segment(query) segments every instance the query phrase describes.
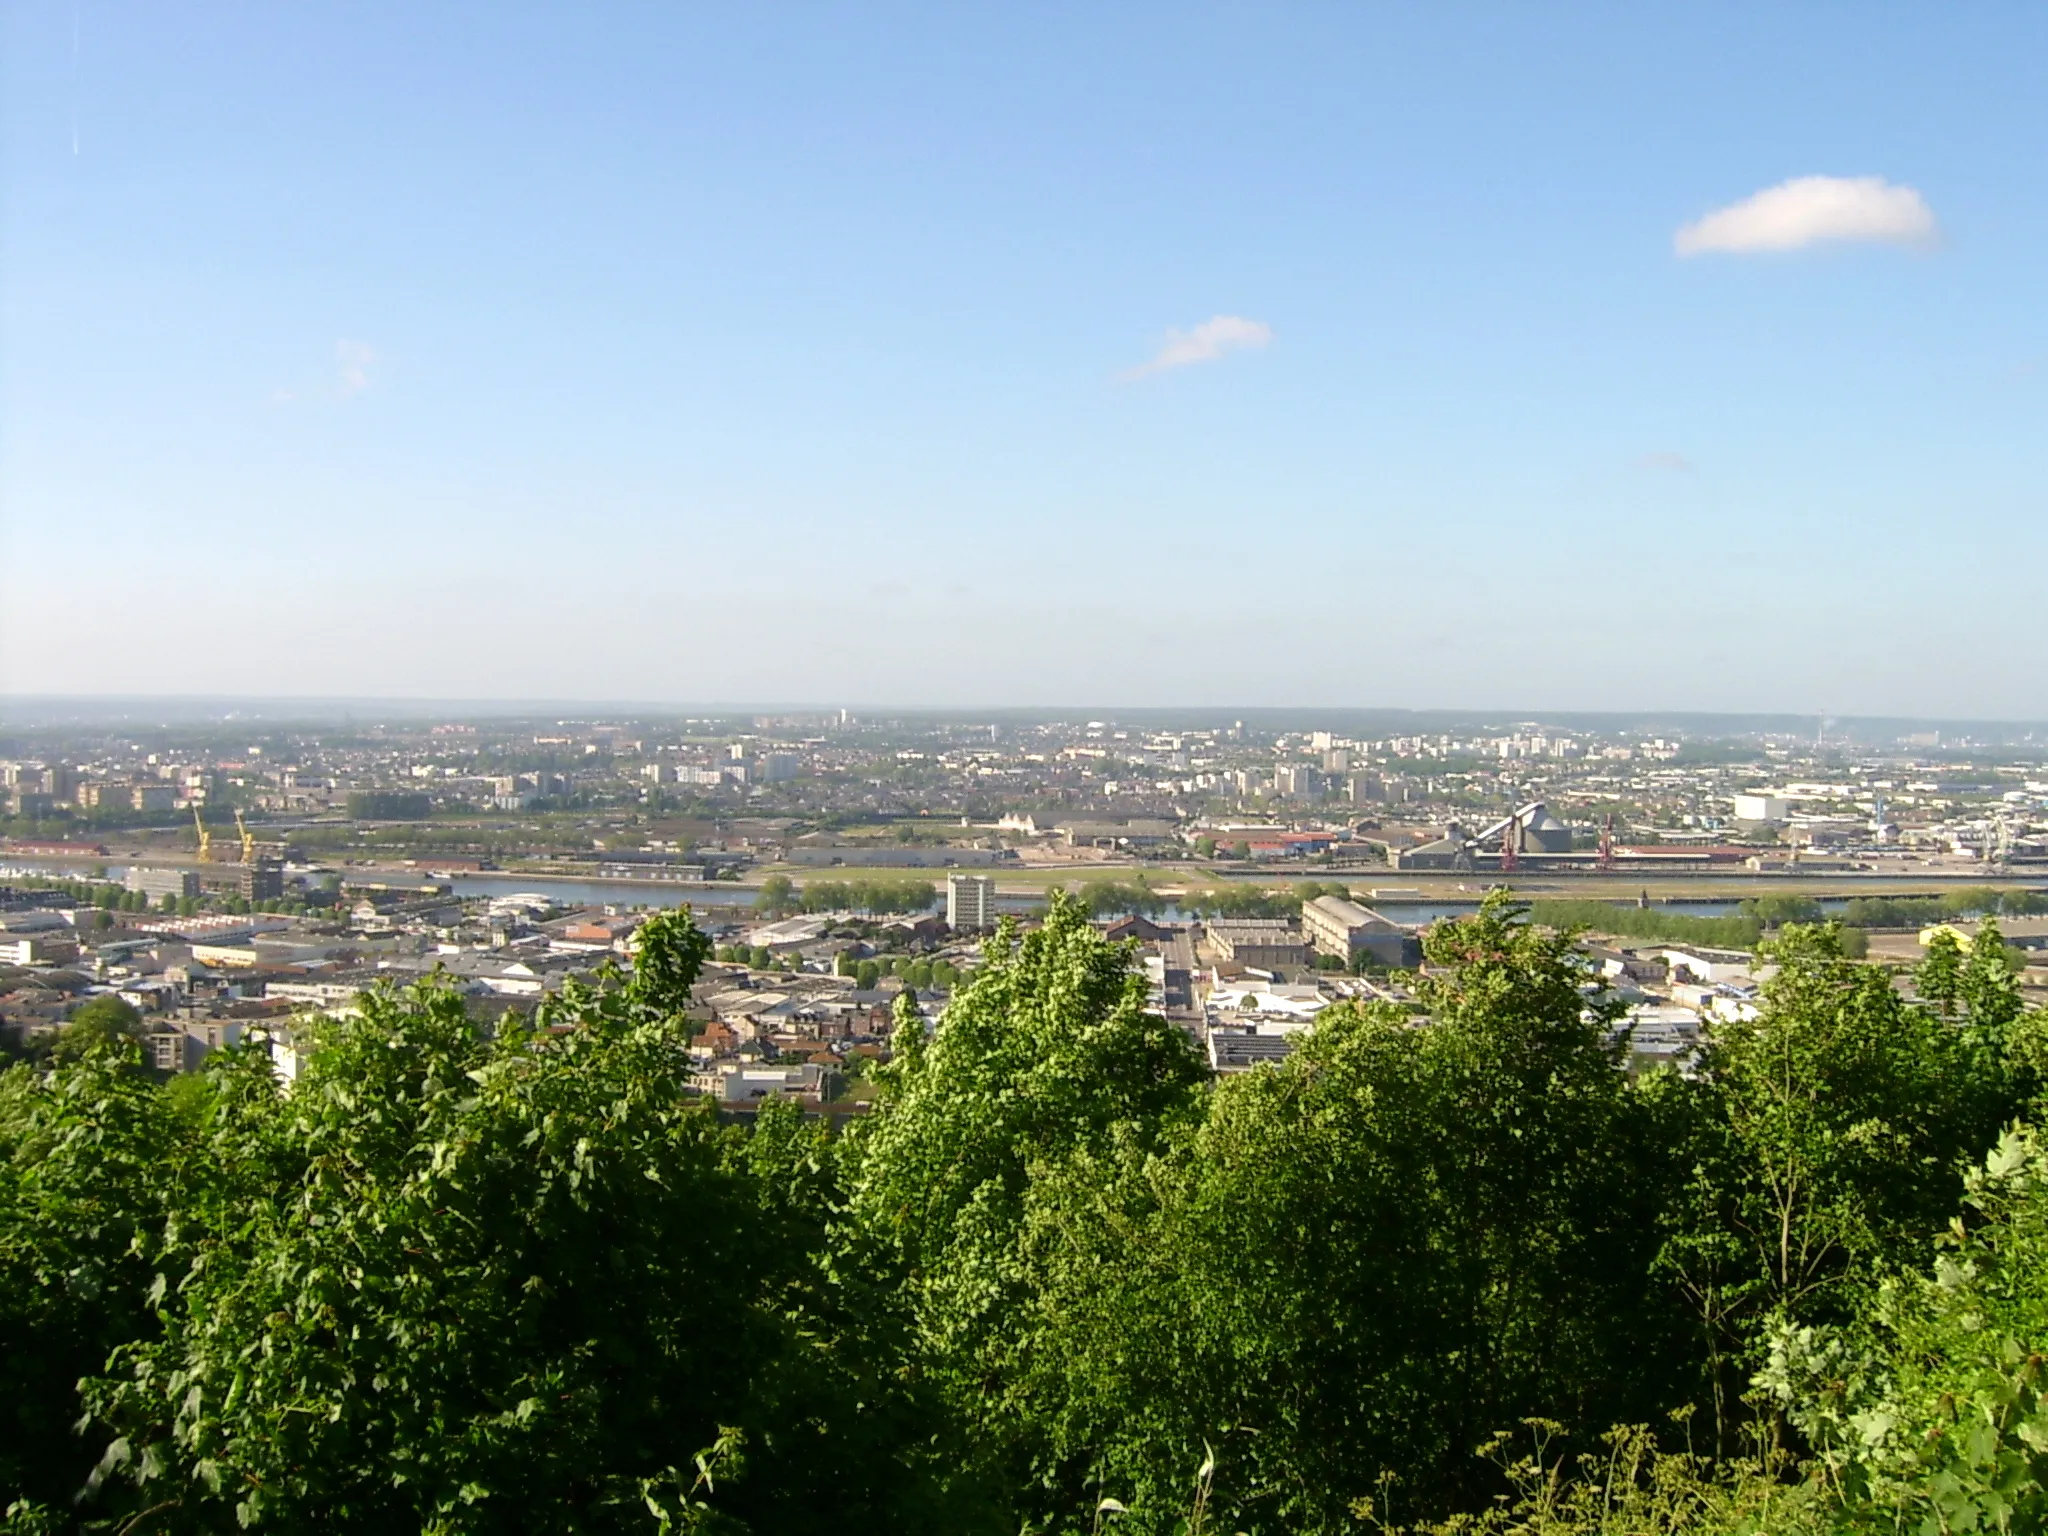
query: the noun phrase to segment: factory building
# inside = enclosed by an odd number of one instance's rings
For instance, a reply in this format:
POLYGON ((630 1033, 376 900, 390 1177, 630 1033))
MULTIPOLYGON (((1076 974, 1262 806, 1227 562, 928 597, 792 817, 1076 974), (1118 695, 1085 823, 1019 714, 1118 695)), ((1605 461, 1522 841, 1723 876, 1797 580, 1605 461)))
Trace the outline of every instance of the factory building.
POLYGON ((136 867, 129 868, 124 880, 124 887, 129 892, 143 894, 154 903, 168 896, 175 899, 196 898, 200 892, 200 882, 198 874, 188 870, 136 867))
POLYGON ((280 899, 283 895, 283 871, 279 864, 265 859, 253 863, 221 865, 209 867, 197 877, 206 888, 235 894, 250 902, 280 899))
POLYGON ((1510 856, 1517 862, 1525 858, 1566 855, 1572 851, 1572 831, 1548 812, 1546 804, 1539 801, 1522 806, 1509 815, 1474 833, 1453 822, 1443 837, 1415 848, 1391 850, 1391 856, 1397 868, 1419 870, 1462 870, 1500 869, 1510 856))
POLYGON ((1337 896, 1323 896, 1302 905, 1302 927, 1309 946, 1318 953, 1339 957, 1348 966, 1356 964, 1361 955, 1373 963, 1391 968, 1414 968, 1421 960, 1420 942, 1411 931, 1358 904, 1337 896))
POLYGON ((1298 968, 1307 963, 1307 950, 1300 931, 1289 923, 1246 919, 1216 919, 1205 924, 1206 937, 1213 948, 1226 960, 1236 965, 1266 970, 1298 968))

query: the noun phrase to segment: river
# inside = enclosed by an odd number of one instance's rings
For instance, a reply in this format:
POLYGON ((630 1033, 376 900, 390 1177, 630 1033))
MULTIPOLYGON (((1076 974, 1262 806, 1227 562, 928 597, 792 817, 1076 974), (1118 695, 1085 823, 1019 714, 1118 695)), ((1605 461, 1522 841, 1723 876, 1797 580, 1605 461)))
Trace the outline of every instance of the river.
MULTIPOLYGON (((759 892, 754 888, 733 883, 684 884, 655 881, 540 878, 496 874, 482 875, 452 874, 446 877, 457 897, 484 898, 518 894, 538 894, 565 905, 608 905, 668 908, 687 905, 697 910, 751 908, 759 892)), ((1039 909, 1043 900, 1030 895, 998 893, 998 909, 1023 914, 1039 909)))
MULTIPOLYGON (((607 879, 550 878, 495 873, 482 875, 454 874, 444 877, 458 897, 481 899, 523 893, 539 894, 563 905, 607 905, 667 908, 684 905, 729 917, 751 908, 758 894, 754 888, 734 883, 680 883, 607 879)), ((1394 921, 1412 927, 1477 911, 1478 897, 1463 900, 1395 899, 1364 903, 1394 921)), ((1741 906, 1739 897, 1652 900, 1650 909, 1676 915, 1711 917, 1735 915, 1741 906)), ((0 880, 12 873, 76 879, 82 871, 37 861, 0 866, 0 880)), ((997 906, 1002 912, 1023 915, 1042 909, 1044 898, 1034 893, 998 893, 997 906)), ((1849 896, 1813 897, 1825 913, 1843 911, 1849 896)), ((105 866, 108 877, 118 880, 127 874, 127 866, 111 860, 105 866)), ((1181 921, 1186 915, 1170 903, 1160 916, 1167 921, 1181 921)), ((1530 893, 1531 899, 1578 899, 1565 892, 1530 893)), ((1634 904, 1625 898, 1611 903, 1623 907, 1634 904)))
MULTIPOLYGON (((666 908, 687 905, 699 910, 751 908, 757 893, 753 888, 736 884, 715 883, 680 885, 663 882, 521 877, 501 874, 448 876, 457 896, 483 898, 524 893, 540 894, 564 905, 610 905, 666 908)), ((1467 915, 1477 910, 1480 900, 1394 900, 1366 903, 1395 922, 1418 926, 1444 918, 1467 915)), ((1713 917, 1733 915, 1740 909, 1737 897, 1651 902, 1652 910, 1678 915, 1713 917)), ((997 904, 1001 911, 1024 915, 1042 908, 1044 898, 1028 893, 998 893, 997 904)), ((1847 897, 1818 898, 1823 911, 1841 911, 1847 897)), ((1161 915, 1165 921, 1178 921, 1186 915, 1170 904, 1161 915)), ((1613 902, 1617 907, 1634 905, 1626 899, 1613 902)))

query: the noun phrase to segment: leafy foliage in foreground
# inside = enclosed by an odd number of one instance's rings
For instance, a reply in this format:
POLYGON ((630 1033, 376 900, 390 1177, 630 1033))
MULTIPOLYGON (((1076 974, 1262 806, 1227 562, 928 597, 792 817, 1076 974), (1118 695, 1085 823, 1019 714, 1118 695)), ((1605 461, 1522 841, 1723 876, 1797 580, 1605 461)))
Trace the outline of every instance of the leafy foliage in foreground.
POLYGON ((52 1379, 83 1362, 89 1472, 75 1450, 9 1467, 19 1489, 96 1519, 148 1518, 151 1529, 612 1530, 667 1524, 798 1530, 934 1521, 917 1468, 916 1408, 870 1337, 840 1309, 819 1267, 818 1140, 774 1115, 752 1139, 727 1131, 684 1090, 689 1065, 680 1008, 702 958, 702 937, 677 920, 646 933, 632 984, 570 993, 543 1014, 538 1032, 476 1030, 457 995, 425 988, 314 1031, 291 1091, 280 1092, 261 1056, 231 1057, 209 1074, 208 1102, 176 1127, 110 1056, 81 1074, 10 1084, 8 1232, 43 1276, 93 1263, 93 1299, 72 1304, 60 1350, 46 1349, 27 1326, 7 1341, 8 1398, 38 1402, 45 1432, 59 1405, 52 1379), (95 1141, 117 1155, 119 1225, 89 1228, 83 1255, 61 1247, 108 1156, 50 1157, 95 1141))
POLYGON ((2009 1133, 1969 1180, 1967 1204, 1979 1226, 1958 1218, 1943 1239, 1931 1274, 1911 1271, 1886 1278, 1852 1324, 1840 1329, 1779 1329, 1764 1379, 1818 1452, 1817 1463, 1845 1503, 1889 1514, 1904 1529, 1943 1531, 2027 1531, 2048 1528, 2048 1280, 2048 1145, 2035 1133, 2009 1133))
POLYGON ((1665 1213, 1669 1238, 1658 1264, 1695 1308, 1713 1394, 1715 1445, 1732 1451, 1736 1400, 1763 1359, 1775 1324, 1843 1323, 1876 1276, 1920 1261, 1930 1235, 1944 1227, 1962 1194, 1962 1169, 1995 1140, 2030 1079, 2013 1067, 2006 1045, 2017 995, 1980 998, 1981 1005, 1955 1021, 1903 1001, 1882 972, 1844 959, 1834 930, 1791 928, 1778 943, 1760 1015, 1720 1027, 1704 1079, 1687 1092, 1693 1106, 1685 1155, 1692 1171, 1681 1201, 1665 1213))
MULTIPOLYGON (((1812 1481, 1786 1478, 1786 1457, 1768 1454, 1723 1460, 1663 1445, 1644 1425, 1621 1426, 1602 1436, 1598 1450, 1572 1453, 1564 1427, 1550 1420, 1533 1419, 1484 1443, 1479 1452, 1500 1468, 1508 1491, 1483 1508, 1419 1526, 1401 1526, 1388 1519, 1380 1523, 1400 1536, 1663 1536, 1667 1532, 1720 1536, 1824 1536, 1843 1511, 1812 1481)), ((1390 1511, 1399 1509, 1398 1484, 1389 1482, 1383 1498, 1390 1511)), ((1382 1511, 1362 1508, 1359 1513, 1375 1518, 1382 1511)))
POLYGON ((1188 1040, 1148 1011, 1132 958, 1057 897, 1041 930, 999 934, 935 1027, 905 1007, 875 1115, 838 1140, 777 1105, 740 1130, 688 1097, 685 998, 706 951, 685 917, 649 924, 632 975, 566 991, 528 1028, 477 1029, 455 996, 425 987, 308 1031, 289 1086, 255 1053, 217 1056, 204 1077, 153 1086, 121 1030, 0 1078, 0 1493, 10 1530, 1335 1532, 1365 1529, 1575 1536, 2041 1529, 2048 1422, 2039 1386, 2048 1327, 2048 1160, 2036 1133, 2048 1023, 2022 1012, 1998 943, 1935 949, 1911 996, 1846 957, 1834 930, 1784 926, 1760 1017, 1722 1029, 1696 1078, 1621 1071, 1620 1020, 1570 942, 1504 900, 1431 931, 1414 1014, 1353 1004, 1328 1009, 1286 1062, 1212 1083, 1188 1040))
MULTIPOLYGON (((917 1035, 852 1163, 861 1229, 897 1233, 909 1326, 993 1478, 1012 1486, 1029 1529, 1081 1529, 1107 1501, 1124 1529, 1175 1531, 1190 1521, 1194 1467, 1204 1516, 1246 1532, 1348 1530, 1393 1474, 1411 1519, 1482 1509, 1513 1480, 1471 1452, 1502 1424, 1563 1418, 1583 1433, 1702 1409, 1703 1461, 1666 1449, 1643 1464, 1735 1530, 1758 1509, 1790 1521, 1775 1471, 1742 1471, 1747 1440, 1785 1447, 1798 1432, 1749 1385, 1785 1326, 1846 1326, 1883 1277, 1917 1262, 1962 1195, 1962 1171, 2031 1092, 2013 1047, 2014 996, 1983 986, 1951 1011, 1908 1003, 1879 972, 1846 960, 1834 930, 1786 928, 1762 1018, 1726 1032, 1697 1081, 1617 1071, 1614 1020, 1569 941, 1498 901, 1429 935, 1425 1026, 1392 1009, 1331 1008, 1285 1064, 1185 1090, 1159 1071, 1102 1072, 1093 1051, 1124 1033, 1135 1003, 1102 970, 1111 950, 1060 904, 1022 952, 996 945, 982 1006, 953 1009, 928 1045, 917 1035)), ((1554 1523, 1592 1496, 1552 1465, 1554 1523)), ((1647 1518, 1645 1471, 1622 1503, 1647 1518)))
MULTIPOLYGON (((1604 1039, 1606 1017, 1584 1017, 1581 967, 1566 941, 1496 914, 1431 936, 1447 978, 1425 990, 1436 1023, 1422 1030, 1396 1009, 1333 1009, 1285 1067, 1235 1078, 1180 1105, 1155 1140, 1132 1132, 1070 1149, 1043 1145, 1009 1247, 939 1256, 947 1287, 971 1291, 977 1273, 1013 1275, 1001 1354, 975 1353, 958 1404, 1051 1498, 1036 1514, 1050 1525, 1092 1491, 1125 1505, 1127 1525, 1171 1520, 1189 1469, 1219 1448, 1210 1502, 1245 1530, 1339 1529, 1387 1466, 1452 1495, 1481 1477, 1470 1451, 1498 1423, 1558 1402, 1599 1420, 1662 1406, 1658 1361, 1668 1369, 1685 1319, 1644 1280, 1656 1249, 1656 1191, 1676 1170, 1634 1184, 1657 1110, 1636 1105, 1604 1039)), ((889 1135, 902 1101, 887 1107, 876 1130, 889 1135)), ((1147 1123, 1134 1103, 1121 1123, 1147 1123)), ((1047 930, 1079 926, 1057 915, 1047 930)))

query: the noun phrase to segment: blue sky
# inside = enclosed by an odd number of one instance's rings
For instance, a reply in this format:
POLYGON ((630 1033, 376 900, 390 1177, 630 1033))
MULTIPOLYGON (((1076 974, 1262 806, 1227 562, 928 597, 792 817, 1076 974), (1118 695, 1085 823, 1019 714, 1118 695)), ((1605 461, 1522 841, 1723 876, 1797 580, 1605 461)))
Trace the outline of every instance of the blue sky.
POLYGON ((859 702, 1682 708, 2046 716, 2039 574, 2048 478, 2048 7, 1986 6, 281 6, 19 2, 5 8, 0 296, 0 690, 859 702))

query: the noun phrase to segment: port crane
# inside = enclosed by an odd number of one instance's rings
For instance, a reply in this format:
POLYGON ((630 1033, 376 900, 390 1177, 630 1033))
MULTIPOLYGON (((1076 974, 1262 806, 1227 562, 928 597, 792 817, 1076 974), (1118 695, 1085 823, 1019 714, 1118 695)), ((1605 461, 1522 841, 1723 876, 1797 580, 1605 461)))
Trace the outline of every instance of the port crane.
MULTIPOLYGON (((258 862, 258 846, 254 835, 247 825, 240 807, 236 808, 233 813, 240 844, 240 862, 245 865, 252 865, 258 862)), ((197 859, 204 864, 216 862, 212 831, 205 823, 199 805, 191 807, 198 840, 197 859)))

